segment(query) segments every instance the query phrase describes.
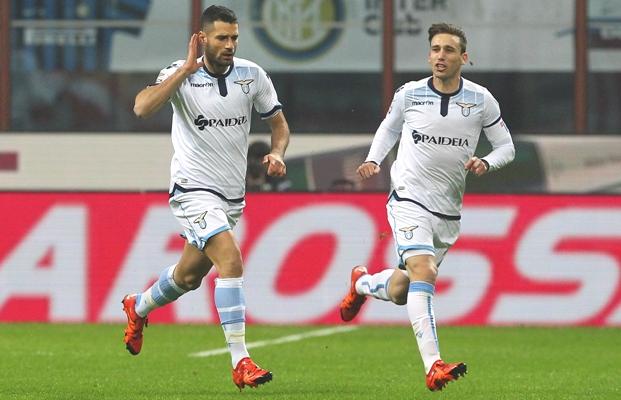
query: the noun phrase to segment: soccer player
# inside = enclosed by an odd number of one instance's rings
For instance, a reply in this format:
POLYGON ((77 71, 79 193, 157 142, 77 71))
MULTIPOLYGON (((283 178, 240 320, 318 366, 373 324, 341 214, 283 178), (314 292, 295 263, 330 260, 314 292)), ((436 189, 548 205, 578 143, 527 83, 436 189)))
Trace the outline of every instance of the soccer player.
POLYGON ((432 391, 441 390, 447 383, 464 375, 468 371, 465 363, 446 363, 441 359, 433 309, 433 298, 438 268, 447 251, 457 240, 460 227, 460 216, 467 172, 480 176, 498 169, 513 161, 515 150, 509 131, 502 119, 498 103, 486 88, 465 79, 461 76, 461 67, 468 62, 465 32, 452 25, 440 23, 431 25, 428 32, 430 47, 428 58, 432 73, 431 77, 407 83, 396 91, 389 111, 377 130, 366 160, 356 171, 365 180, 379 173, 381 163, 393 146, 399 141, 398 155, 391 169, 391 193, 386 207, 400 262, 399 269, 387 269, 375 274, 369 274, 364 266, 354 267, 351 274, 350 289, 340 305, 341 318, 348 322, 355 317, 368 296, 402 305, 407 304, 407 310, 426 372, 426 385, 432 391), (482 158, 473 155, 482 129, 494 149, 482 158))
POLYGON ((173 213, 183 227, 186 243, 178 263, 164 269, 156 282, 143 293, 127 295, 122 302, 128 320, 124 341, 129 352, 135 356, 140 352, 148 314, 154 309, 174 301, 187 292, 198 288, 210 269, 215 266, 219 276, 216 280, 214 300, 231 356, 233 381, 240 390, 246 385, 255 387, 272 379, 272 373, 256 365, 249 356, 245 343, 245 302, 243 292, 243 266, 239 248, 231 231, 239 219, 245 206, 245 178, 251 114, 253 106, 268 123, 271 129, 271 152, 262 159, 269 176, 285 176, 286 168, 283 158, 289 139, 289 129, 273 85, 264 70, 253 62, 235 57, 239 36, 237 18, 232 10, 219 6, 210 6, 202 14, 200 32, 192 35, 188 46, 187 59, 176 61, 161 71, 154 84, 140 91, 136 97, 134 111, 138 117, 149 117, 169 101, 173 106, 172 137, 174 152, 171 164, 170 205, 173 213), (202 47, 202 55, 197 57, 197 45, 202 47))

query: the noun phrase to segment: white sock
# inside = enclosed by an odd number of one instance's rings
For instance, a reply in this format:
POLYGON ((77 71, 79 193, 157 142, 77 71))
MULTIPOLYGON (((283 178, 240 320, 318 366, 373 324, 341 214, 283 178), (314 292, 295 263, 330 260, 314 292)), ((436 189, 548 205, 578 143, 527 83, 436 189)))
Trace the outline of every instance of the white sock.
POLYGON ((137 295, 136 304, 136 312, 139 316, 144 317, 153 310, 176 300, 187 291, 181 288, 174 282, 173 275, 176 265, 174 265, 163 270, 156 282, 144 292, 137 295))
POLYGON ((243 293, 243 277, 237 278, 227 278, 223 279, 217 278, 215 287, 214 300, 230 353, 233 368, 235 368, 240 360, 249 356, 245 343, 245 301, 243 293))
POLYGON ((355 285, 357 293, 369 296, 369 295, 381 300, 390 301, 388 294, 388 287, 390 279, 395 270, 393 269, 386 269, 376 274, 370 274, 364 275, 357 280, 355 285))
POLYGON ((440 358, 440 353, 432 302, 434 291, 434 285, 421 281, 415 281, 410 283, 407 301, 407 310, 417 341, 419 349, 425 368, 425 373, 428 373, 434 362, 440 358))

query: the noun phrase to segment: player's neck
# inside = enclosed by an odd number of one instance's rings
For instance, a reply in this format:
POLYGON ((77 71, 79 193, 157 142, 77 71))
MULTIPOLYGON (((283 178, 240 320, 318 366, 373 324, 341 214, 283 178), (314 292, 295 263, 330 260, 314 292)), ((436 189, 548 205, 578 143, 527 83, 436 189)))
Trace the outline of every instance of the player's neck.
POLYGON ((224 75, 228 70, 230 67, 230 65, 225 65, 210 63, 207 57, 203 57, 204 66, 207 71, 212 75, 216 76, 220 75, 224 75))
POLYGON ((460 74, 455 76, 447 79, 442 79, 438 77, 433 76, 433 85, 436 90, 441 93, 448 94, 455 93, 460 87, 460 81, 461 83, 460 74))

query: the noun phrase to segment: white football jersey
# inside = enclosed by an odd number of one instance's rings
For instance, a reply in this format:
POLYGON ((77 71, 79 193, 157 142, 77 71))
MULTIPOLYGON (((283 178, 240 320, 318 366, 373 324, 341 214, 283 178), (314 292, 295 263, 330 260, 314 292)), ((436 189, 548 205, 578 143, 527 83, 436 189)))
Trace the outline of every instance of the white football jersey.
POLYGON ((453 94, 442 94, 433 87, 432 78, 427 78, 417 81, 409 82, 397 90, 390 109, 375 135, 367 160, 379 164, 400 137, 397 157, 391 168, 392 189, 399 198, 412 200, 428 210, 458 220, 461 211, 466 175, 465 164, 474 154, 482 129, 492 145, 493 151, 483 158, 488 162, 491 170, 499 169, 513 159, 514 149, 509 131, 502 119, 498 103, 486 88, 462 78, 459 89, 453 94))
MULTIPOLYGON (((248 136, 250 131, 251 115, 253 106, 263 119, 270 118, 282 109, 271 81, 265 71, 255 63, 241 58, 234 58, 234 62, 224 75, 214 76, 204 67, 188 77, 179 87, 170 100, 173 108, 172 131, 172 138, 174 153, 171 164, 171 191, 175 184, 185 189, 206 189, 216 192, 227 199, 240 199, 244 197, 247 162, 248 136)), ((156 80, 155 84, 161 83, 183 65, 186 60, 179 60, 162 70, 156 80)))

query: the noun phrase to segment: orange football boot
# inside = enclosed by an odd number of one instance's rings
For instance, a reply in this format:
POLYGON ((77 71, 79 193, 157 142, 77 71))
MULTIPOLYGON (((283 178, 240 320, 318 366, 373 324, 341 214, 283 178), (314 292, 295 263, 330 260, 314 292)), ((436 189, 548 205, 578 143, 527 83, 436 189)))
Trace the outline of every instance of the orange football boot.
POLYGON ((435 361, 426 377, 426 384, 429 390, 434 391, 442 390, 448 382, 455 380, 463 376, 467 373, 467 367, 465 363, 452 363, 448 364, 441 360, 435 361))
POLYGON ((353 268, 351 273, 350 288, 348 293, 340 303, 340 313, 342 321, 351 321, 358 313, 361 307, 366 300, 366 296, 357 293, 355 285, 357 280, 362 276, 368 274, 367 268, 363 266, 357 266, 353 268))
POLYGON ((241 391, 244 386, 247 385, 254 388, 261 384, 271 381, 273 376, 271 372, 261 368, 252 361, 248 356, 239 361, 232 373, 232 377, 235 384, 241 391))
POLYGON ((122 299, 123 311, 126 313, 128 322, 126 329, 124 331, 125 335, 124 340, 127 349, 132 355, 136 355, 140 353, 143 341, 143 336, 142 332, 144 327, 148 326, 148 319, 139 316, 135 310, 137 296, 135 295, 127 295, 122 299))

